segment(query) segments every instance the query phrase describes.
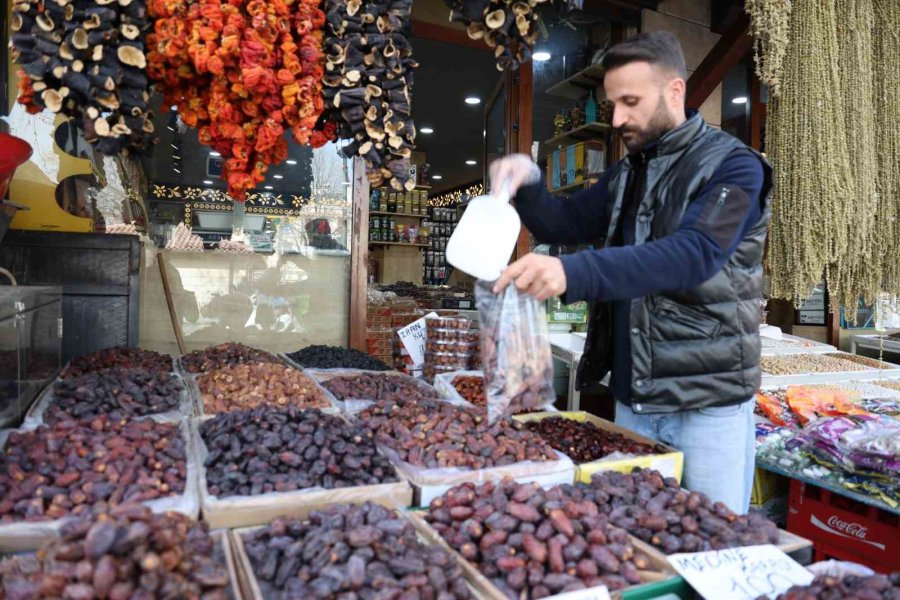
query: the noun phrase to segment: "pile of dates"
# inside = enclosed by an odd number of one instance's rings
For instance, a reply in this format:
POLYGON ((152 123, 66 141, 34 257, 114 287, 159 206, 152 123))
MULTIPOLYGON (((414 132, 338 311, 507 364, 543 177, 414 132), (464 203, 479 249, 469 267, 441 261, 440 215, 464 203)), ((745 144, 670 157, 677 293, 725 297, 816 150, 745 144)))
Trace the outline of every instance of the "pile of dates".
POLYGON ((224 600, 228 598, 229 575, 221 560, 216 560, 214 543, 204 523, 192 523, 186 516, 176 513, 154 514, 148 508, 134 504, 125 504, 97 515, 92 519, 82 518, 69 521, 62 526, 59 539, 49 543, 38 554, 12 558, 0 565, 0 596, 10 600, 40 600, 48 598, 62 598, 68 600, 150 600, 157 598, 208 600, 224 600))
POLYGON ((255 362, 235 365, 221 368, 197 377, 197 383, 200 391, 205 413, 215 413, 252 408, 265 404, 280 406, 297 406, 303 408, 327 408, 330 403, 315 382, 300 371, 280 363, 255 362))
POLYGON ((90 420, 62 421, 25 432, 11 432, 0 460, 0 523, 54 519, 70 515, 86 515, 93 511, 128 502, 138 502, 183 493, 187 476, 185 439, 177 424, 158 424, 150 420, 122 421, 100 416, 90 420))
POLYGON ((645 469, 634 469, 632 473, 626 474, 608 471, 595 474, 590 485, 578 484, 574 493, 575 500, 589 500, 595 502, 611 523, 660 549, 667 554, 716 550, 734 547, 777 543, 779 532, 774 523, 757 514, 737 515, 721 502, 713 502, 703 493, 681 489, 674 478, 664 478, 659 472, 645 469))
POLYGON ((793 586, 785 592, 777 596, 776 600, 897 600, 900 596, 900 572, 895 572, 889 576, 878 574, 871 576, 859 576, 849 575, 844 577, 824 576, 817 576, 808 586, 793 586))
POLYGON ((44 421, 50 423, 61 420, 91 418, 100 415, 107 415, 112 419, 117 420, 162 413, 178 410, 180 397, 184 391, 183 384, 169 372, 163 370, 151 371, 140 369, 128 369, 116 367, 57 381, 53 388, 51 405, 45 410, 44 421))
POLYGON ((504 593, 511 599, 537 599, 603 585, 613 592, 641 582, 639 571, 650 567, 649 558, 636 551, 625 530, 609 525, 609 520, 590 500, 574 501, 567 493, 567 485, 544 490, 534 483, 524 484, 506 478, 503 482, 466 483, 451 489, 443 496, 432 501, 425 519, 453 548, 470 561, 504 593))
POLYGON ((588 421, 581 422, 561 417, 549 417, 526 423, 526 427, 548 441, 552 447, 564 453, 576 462, 581 463, 597 460, 614 453, 621 453, 637 455, 656 454, 665 451, 657 445, 642 443, 626 437, 620 433, 603 430, 588 421))
POLYGON ((417 401, 438 397, 436 390, 421 382, 406 376, 398 375, 362 373, 362 374, 334 377, 321 384, 339 400, 355 399, 379 401, 398 401, 402 400, 417 401))
POLYGON ((370 355, 355 349, 323 345, 311 345, 296 352, 286 355, 292 360, 299 365, 306 368, 316 368, 320 369, 343 368, 379 371, 386 371, 391 369, 388 365, 370 355))
POLYGON ((137 348, 114 347, 97 351, 93 353, 72 359, 59 376, 64 379, 75 377, 112 368, 135 369, 141 369, 149 371, 161 371, 170 372, 174 369, 171 356, 137 348))
POLYGON ((339 599, 415 599, 462 600, 471 598, 461 568, 449 552, 437 546, 426 546, 418 540, 414 526, 396 512, 372 503, 360 505, 335 504, 319 511, 313 511, 306 520, 279 518, 267 527, 245 534, 243 540, 254 573, 261 585, 263 596, 284 600, 339 599))
POLYGON ((268 405, 256 409, 220 414, 200 424, 200 434, 209 452, 205 462, 208 491, 213 496, 246 496, 272 492, 285 492, 316 487, 331 489, 386 483, 397 481, 395 471, 386 458, 377 452, 371 434, 340 419, 317 410, 279 409, 268 405))
POLYGON ((358 418, 365 427, 375 433, 375 442, 395 450, 401 460, 415 466, 430 469, 436 468, 459 467, 478 469, 506 465, 526 461, 545 461, 556 460, 560 458, 548 443, 516 421, 505 417, 490 425, 484 410, 458 406, 443 401, 426 399, 418 401, 377 402, 359 413, 358 418))
POLYGON ((223 367, 250 362, 261 362, 280 363, 279 359, 270 353, 238 343, 228 342, 209 347, 205 349, 192 352, 182 356, 181 361, 183 368, 190 373, 201 373, 215 370, 223 367))
POLYGON ((463 399, 472 404, 479 407, 486 407, 486 399, 484 391, 484 377, 476 375, 461 375, 454 378, 452 382, 453 386, 463 399))

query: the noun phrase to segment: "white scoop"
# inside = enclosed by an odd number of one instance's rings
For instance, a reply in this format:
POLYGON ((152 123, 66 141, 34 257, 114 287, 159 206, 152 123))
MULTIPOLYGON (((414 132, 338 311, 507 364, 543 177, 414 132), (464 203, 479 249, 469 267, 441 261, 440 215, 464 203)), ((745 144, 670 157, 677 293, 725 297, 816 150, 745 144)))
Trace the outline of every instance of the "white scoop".
POLYGON ((446 251, 446 259, 453 266, 478 279, 489 281, 495 281, 507 265, 519 234, 521 224, 518 214, 509 203, 508 185, 503 184, 496 195, 485 195, 474 198, 469 203, 447 244, 446 251))

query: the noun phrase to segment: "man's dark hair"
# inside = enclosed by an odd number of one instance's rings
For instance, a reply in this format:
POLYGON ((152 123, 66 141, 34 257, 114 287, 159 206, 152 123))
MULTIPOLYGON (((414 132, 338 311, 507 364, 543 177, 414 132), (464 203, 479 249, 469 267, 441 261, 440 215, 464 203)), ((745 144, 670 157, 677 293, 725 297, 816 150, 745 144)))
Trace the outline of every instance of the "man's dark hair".
POLYGON ((669 32, 661 31, 655 32, 641 33, 611 47, 602 58, 601 65, 606 72, 634 62, 646 62, 650 64, 673 72, 678 76, 686 80, 687 76, 685 61, 681 45, 675 35, 669 32))

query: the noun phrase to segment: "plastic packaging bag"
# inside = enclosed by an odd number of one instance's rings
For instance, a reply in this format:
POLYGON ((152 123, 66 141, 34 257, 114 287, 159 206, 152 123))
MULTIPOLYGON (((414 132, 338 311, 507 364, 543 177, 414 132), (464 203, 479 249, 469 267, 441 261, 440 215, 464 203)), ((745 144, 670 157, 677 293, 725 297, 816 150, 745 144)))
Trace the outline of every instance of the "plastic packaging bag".
POLYGON ((525 294, 520 294, 513 284, 499 294, 492 293, 492 283, 479 280, 474 288, 481 326, 481 346, 489 423, 504 414, 512 414, 552 404, 555 400, 552 357, 544 304, 525 294))

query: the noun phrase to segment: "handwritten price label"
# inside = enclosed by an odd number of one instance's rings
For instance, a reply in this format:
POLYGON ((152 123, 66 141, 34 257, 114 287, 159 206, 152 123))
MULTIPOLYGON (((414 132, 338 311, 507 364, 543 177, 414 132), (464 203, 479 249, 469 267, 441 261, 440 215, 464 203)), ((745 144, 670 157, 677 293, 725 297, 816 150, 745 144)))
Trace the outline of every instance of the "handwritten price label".
POLYGON ((438 317, 437 313, 432 312, 397 331, 398 335, 401 342, 411 357, 414 367, 420 367, 424 362, 426 334, 426 330, 425 319, 429 317, 438 317))
POLYGON ((610 595, 607 588, 604 586, 599 586, 586 589, 564 593, 552 596, 547 600, 610 600, 610 595))
POLYGON ((670 564, 703 597, 712 600, 752 600, 762 595, 775 596, 795 585, 807 585, 812 581, 813 575, 776 547, 769 545, 762 545, 697 553, 676 554, 668 557, 670 564))

